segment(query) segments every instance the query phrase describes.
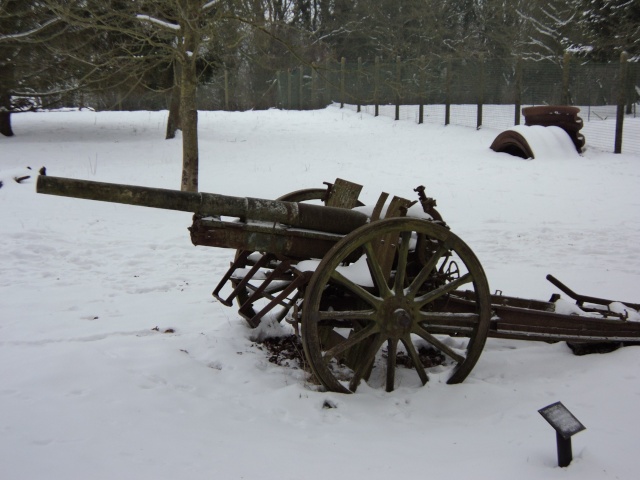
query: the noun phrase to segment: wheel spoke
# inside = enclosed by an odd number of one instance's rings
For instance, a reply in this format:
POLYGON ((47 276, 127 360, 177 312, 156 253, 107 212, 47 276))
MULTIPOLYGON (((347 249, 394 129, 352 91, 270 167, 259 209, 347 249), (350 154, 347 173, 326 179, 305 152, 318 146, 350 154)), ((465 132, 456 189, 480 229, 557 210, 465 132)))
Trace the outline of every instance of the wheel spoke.
POLYGON ((354 372, 354 375, 350 381, 349 388, 354 393, 365 374, 366 375, 375 359, 377 353, 384 341, 383 335, 378 334, 376 338, 372 339, 371 343, 365 354, 360 358, 360 362, 354 372))
POLYGON ((397 340, 389 337, 387 344, 388 356, 387 356, 386 379, 386 391, 390 392, 394 390, 395 382, 396 358, 397 358, 397 340))
POLYGON ((421 308, 425 305, 444 295, 453 291, 465 284, 470 283, 473 279, 471 274, 469 272, 463 276, 447 284, 441 286, 419 297, 415 298, 415 303, 421 308))
POLYGON ((403 291, 406 274, 407 261, 411 236, 411 232, 405 231, 401 233, 400 244, 398 251, 398 259, 395 276, 394 285, 394 291, 396 295, 403 291))
POLYGON ((473 328, 479 323, 479 315, 475 313, 461 313, 439 312, 430 312, 420 311, 418 323, 436 327, 464 327, 473 328))
POLYGON ((376 320, 376 310, 346 311, 336 311, 319 311, 311 316, 319 322, 326 320, 361 320, 373 322, 376 320))
POLYGON ((377 286, 379 294, 381 298, 387 298, 392 295, 391 291, 387 282, 387 279, 382 270, 380 263, 371 243, 372 242, 367 242, 363 247, 367 256, 367 262, 375 285, 377 286))
POLYGON ((436 348, 456 362, 461 363, 465 360, 464 356, 457 353, 450 347, 445 344, 433 335, 420 326, 415 326, 412 332, 418 335, 424 340, 436 348))
POLYGON ((424 386, 428 381, 428 377, 424 367, 414 346, 410 338, 410 337, 401 339, 403 344, 407 350, 413 362, 415 368, 421 380, 424 386))
POLYGON ((436 266, 440 258, 448 252, 449 248, 445 243, 442 243, 421 270, 408 288, 406 294, 408 298, 416 295, 420 287, 422 286, 436 266))
POLYGON ((324 355, 325 361, 329 361, 332 357, 333 359, 348 349, 354 346, 360 342, 370 337, 371 335, 379 332, 379 330, 375 324, 371 324, 361 330, 355 332, 343 342, 326 351, 324 355))
POLYGON ((331 279, 337 283, 351 291, 354 294, 369 304, 375 307, 379 305, 382 300, 370 293, 362 287, 347 278, 336 270, 331 273, 331 279))

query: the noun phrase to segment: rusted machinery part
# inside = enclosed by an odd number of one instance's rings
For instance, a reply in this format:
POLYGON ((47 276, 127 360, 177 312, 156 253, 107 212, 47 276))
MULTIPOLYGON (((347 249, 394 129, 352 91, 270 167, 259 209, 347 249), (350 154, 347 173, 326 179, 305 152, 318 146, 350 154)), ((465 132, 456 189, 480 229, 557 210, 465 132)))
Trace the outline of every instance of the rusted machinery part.
POLYGON ((491 149, 497 152, 507 153, 511 155, 526 159, 534 158, 534 154, 527 140, 519 133, 513 130, 506 130, 498 135, 490 146, 491 149))
MULTIPOLYGON (((313 188, 297 190, 283 195, 276 200, 280 201, 293 202, 324 201, 328 192, 328 187, 323 188, 313 188)), ((245 305, 251 294, 247 288, 240 292, 236 298, 236 303, 241 310, 244 305, 243 314, 247 317, 247 321, 251 327, 255 327, 252 321, 257 313, 255 305, 245 305)), ((247 260, 245 267, 249 267, 253 265, 253 258, 247 254, 247 250, 237 250, 234 259, 235 261, 244 256, 247 260)), ((279 321, 284 319, 289 309, 280 308, 278 312, 274 313, 279 321)), ((237 281, 231 280, 232 287, 235 289, 238 285, 237 281)))
POLYGON ((545 126, 556 126, 562 128, 568 134, 575 146, 578 153, 581 153, 585 143, 585 137, 579 133, 583 126, 583 121, 578 115, 580 111, 579 107, 567 106, 537 106, 533 107, 527 107, 522 109, 522 113, 525 118, 525 125, 530 126, 536 125, 545 126))
MULTIPOLYGON (((239 312, 247 321, 252 328, 258 326, 262 318, 261 315, 262 308, 271 301, 267 298, 273 291, 272 289, 262 300, 258 300, 258 304, 248 304, 247 302, 253 293, 247 288, 241 290, 236 297, 236 302, 239 308, 239 312)), ((327 183, 325 187, 319 188, 307 188, 288 193, 276 199, 277 201, 298 203, 307 202, 313 202, 326 204, 329 194, 334 184, 327 183)), ((269 312, 274 318, 281 322, 287 315, 292 306, 300 295, 300 291, 294 291, 289 296, 289 300, 281 303, 277 310, 269 312)), ((249 268, 253 266, 255 261, 255 255, 245 250, 236 250, 235 261, 242 259, 239 264, 241 268, 249 268)), ((239 285, 237 281, 231 280, 231 284, 234 289, 239 285)), ((362 202, 355 200, 356 206, 363 206, 362 202)), ((282 292, 287 287, 282 286, 282 292)))
POLYGON ((430 197, 427 197, 425 191, 425 186, 421 185, 413 189, 418 195, 419 200, 423 208, 423 211, 432 217, 432 219, 440 222, 443 224, 445 224, 444 220, 440 213, 435 209, 437 203, 435 199, 430 197))
POLYGON ((574 134, 583 128, 583 122, 580 117, 566 116, 554 114, 543 114, 539 115, 529 116, 525 117, 525 125, 530 126, 536 125, 545 126, 557 126, 563 128, 567 133, 574 134))
POLYGON ((319 201, 324 201, 328 191, 327 186, 322 188, 313 188, 303 189, 291 192, 281 196, 282 197, 277 198, 278 201, 294 202, 319 201))
MULTIPOLYGON (((316 201, 321 201, 326 204, 326 198, 330 187, 324 187, 322 188, 311 188, 294 191, 286 194, 276 199, 276 201, 299 203, 301 202, 316 201)), ((363 206, 363 202, 357 201, 357 206, 363 206)))
POLYGON ((578 115, 580 111, 580 107, 561 105, 550 106, 548 105, 543 105, 539 106, 526 107, 522 109, 523 116, 548 115, 578 115))
POLYGON ((394 390, 398 347, 402 344, 422 384, 427 383, 428 375, 412 337, 444 354, 451 369, 448 383, 459 383, 468 376, 480 356, 488 334, 491 310, 489 287, 482 266, 470 248, 448 229, 430 221, 411 218, 390 218, 361 227, 343 238, 322 260, 315 271, 306 290, 302 310, 302 339, 306 357, 315 376, 328 390, 345 393, 354 392, 361 380, 369 377, 374 366, 385 370, 384 385, 387 391, 394 390), (362 287, 342 274, 345 263, 353 261, 358 254, 366 257, 373 287, 362 287), (475 304, 470 312, 460 313, 448 311, 446 300, 449 294, 464 286, 473 288, 475 304), (382 238, 399 238, 393 244, 395 258, 388 281, 376 251, 382 238), (417 243, 429 251, 428 255, 420 255, 409 248, 416 237, 428 238, 427 242, 417 243), (440 335, 470 337, 467 343, 465 338, 449 341, 440 335), (418 261, 419 256, 428 260, 423 264, 418 261))
POLYGON ((585 303, 593 303, 593 304, 606 306, 616 302, 621 303, 636 310, 640 310, 640 304, 626 301, 620 302, 614 300, 579 294, 575 292, 555 277, 553 275, 547 274, 546 279, 568 296, 576 301, 577 306, 581 306, 585 303))

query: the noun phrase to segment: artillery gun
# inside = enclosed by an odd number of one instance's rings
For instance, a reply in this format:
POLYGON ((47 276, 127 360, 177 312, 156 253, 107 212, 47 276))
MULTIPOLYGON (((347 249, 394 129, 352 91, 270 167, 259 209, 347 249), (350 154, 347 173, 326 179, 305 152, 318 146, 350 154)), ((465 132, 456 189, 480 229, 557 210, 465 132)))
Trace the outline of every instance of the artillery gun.
MULTIPOLYGON (((391 391, 400 383, 426 384, 431 373, 445 376, 447 383, 461 383, 470 373, 481 354, 488 336, 528 340, 617 343, 640 340, 640 323, 627 321, 625 310, 607 308, 613 301, 577 295, 553 277, 547 277, 565 293, 576 300, 584 315, 556 314, 553 297, 550 302, 492 295, 482 266, 470 247, 450 230, 421 186, 416 189, 420 203, 382 194, 374 207, 366 207, 358 200, 362 186, 339 179, 323 188, 299 190, 274 200, 245 198, 40 176, 36 185, 39 193, 191 212, 195 213, 190 230, 192 244, 235 249, 235 259, 212 293, 224 305, 238 304, 240 314, 254 328, 266 321, 289 321, 301 338, 307 364, 316 379, 330 391, 353 393, 363 379, 391 391), (231 286, 231 292, 224 296, 221 292, 231 286)), ((640 305, 625 302, 625 309, 640 309, 640 305)))

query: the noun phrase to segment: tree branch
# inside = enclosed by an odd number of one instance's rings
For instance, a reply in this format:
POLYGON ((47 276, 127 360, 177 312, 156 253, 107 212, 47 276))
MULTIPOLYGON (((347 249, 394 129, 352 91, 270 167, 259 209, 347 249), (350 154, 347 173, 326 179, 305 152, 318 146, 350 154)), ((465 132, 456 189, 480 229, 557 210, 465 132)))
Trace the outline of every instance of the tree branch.
POLYGON ((51 25, 61 20, 57 17, 56 17, 33 29, 28 31, 7 35, 0 35, 0 42, 5 41, 14 40, 18 40, 32 36, 38 33, 46 28, 51 25))
POLYGON ((146 21, 152 23, 161 27, 167 30, 176 31, 180 31, 181 27, 179 25, 168 22, 158 19, 152 17, 147 15, 137 14, 135 17, 142 21, 146 21))

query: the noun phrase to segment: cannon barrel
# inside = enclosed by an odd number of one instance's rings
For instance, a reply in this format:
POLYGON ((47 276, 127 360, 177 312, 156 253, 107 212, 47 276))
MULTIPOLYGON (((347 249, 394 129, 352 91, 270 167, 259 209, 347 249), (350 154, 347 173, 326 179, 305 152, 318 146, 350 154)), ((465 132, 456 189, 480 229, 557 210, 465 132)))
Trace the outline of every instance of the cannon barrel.
POLYGON ((188 192, 165 189, 82 180, 48 176, 38 176, 36 189, 38 193, 141 206, 191 212, 205 216, 222 216, 237 217, 246 220, 269 222, 277 222, 299 228, 330 233, 346 234, 367 223, 368 217, 360 212, 338 208, 310 204, 230 196, 201 192, 188 192))

